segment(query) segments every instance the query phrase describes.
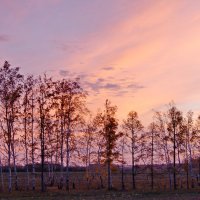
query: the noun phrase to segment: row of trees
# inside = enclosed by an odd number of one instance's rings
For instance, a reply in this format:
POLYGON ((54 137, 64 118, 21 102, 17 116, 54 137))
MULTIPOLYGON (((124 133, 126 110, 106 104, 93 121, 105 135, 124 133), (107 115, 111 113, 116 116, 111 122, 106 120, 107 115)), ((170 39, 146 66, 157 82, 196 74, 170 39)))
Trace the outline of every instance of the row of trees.
POLYGON ((192 160, 198 158, 200 163, 200 136, 199 132, 200 124, 200 117, 194 120, 192 111, 188 112, 186 116, 172 103, 166 112, 155 112, 153 122, 145 129, 138 117, 138 113, 132 110, 124 121, 120 124, 116 117, 117 107, 112 105, 110 101, 106 100, 103 111, 100 111, 93 116, 86 106, 86 98, 88 94, 84 91, 80 84, 78 79, 70 79, 54 80, 45 75, 35 78, 31 75, 26 77, 20 74, 19 68, 14 68, 6 61, 0 71, 0 151, 0 170, 2 191, 4 187, 2 167, 7 167, 8 177, 8 190, 11 191, 13 179, 12 173, 14 173, 14 186, 17 191, 19 188, 17 167, 21 162, 25 166, 26 174, 26 189, 36 190, 36 173, 35 166, 36 162, 40 162, 41 166, 41 190, 45 192, 46 182, 44 171, 46 165, 48 165, 49 177, 48 181, 53 185, 55 176, 55 166, 59 166, 59 182, 57 182, 58 188, 61 189, 65 186, 66 190, 70 190, 70 177, 69 168, 73 165, 85 166, 87 184, 89 188, 90 182, 91 166, 96 166, 96 174, 99 180, 100 187, 104 187, 102 171, 103 166, 107 166, 107 185, 108 189, 112 189, 112 166, 115 164, 120 164, 122 189, 125 189, 124 176, 124 166, 131 163, 132 171, 132 188, 136 190, 136 177, 138 165, 150 167, 151 177, 151 187, 154 188, 154 170, 156 164, 165 164, 168 176, 170 188, 177 186, 176 177, 177 173, 182 173, 183 165, 186 173, 187 187, 189 189, 189 178, 195 175, 192 160))

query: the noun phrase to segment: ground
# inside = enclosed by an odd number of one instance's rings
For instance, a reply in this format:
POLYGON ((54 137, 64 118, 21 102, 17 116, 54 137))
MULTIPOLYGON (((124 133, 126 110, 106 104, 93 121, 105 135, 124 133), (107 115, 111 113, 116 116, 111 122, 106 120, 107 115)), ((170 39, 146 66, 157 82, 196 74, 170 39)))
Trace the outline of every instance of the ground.
POLYGON ((34 192, 30 191, 24 192, 25 191, 17 192, 12 192, 11 194, 5 193, 7 194, 0 194, 0 199, 3 200, 9 199, 22 200, 31 200, 35 199, 42 200, 58 200, 62 199, 71 200, 105 200, 123 200, 121 199, 130 200, 143 200, 141 199, 148 200, 200 200, 200 192, 196 191, 192 191, 188 192, 184 191, 170 192, 164 192, 160 193, 156 192, 141 193, 126 191, 116 191, 96 190, 92 190, 94 191, 80 192, 70 192, 68 193, 64 191, 50 192, 41 193, 40 191, 36 191, 34 192))
MULTIPOLYGON (((60 174, 55 172, 55 182, 53 186, 47 186, 47 191, 43 193, 40 190, 40 173, 37 174, 36 179, 36 191, 31 191, 31 181, 30 184, 30 190, 26 192, 26 174, 22 172, 18 175, 19 187, 19 191, 14 191, 14 176, 13 179, 13 191, 10 193, 8 193, 7 186, 7 174, 4 174, 4 192, 0 191, 0 200, 12 199, 13 200, 58 200, 62 199, 71 200, 132 200, 192 200, 200 200, 200 185, 196 182, 194 182, 194 187, 191 187, 191 181, 189 190, 186 189, 186 184, 185 180, 178 177, 178 190, 175 192, 170 190, 168 185, 168 181, 167 177, 163 176, 155 176, 154 186, 154 192, 151 191, 151 187, 150 180, 144 175, 138 175, 136 178, 136 183, 137 189, 134 193, 132 190, 131 174, 126 174, 125 181, 126 191, 121 191, 121 177, 119 173, 114 174, 112 179, 114 188, 116 188, 111 191, 107 191, 106 188, 107 179, 104 176, 104 189, 98 189, 99 183, 99 179, 91 179, 92 181, 87 184, 85 177, 83 172, 72 172, 70 178, 70 192, 66 192, 63 187, 63 190, 58 190, 57 184, 59 180, 60 174), (75 184, 75 188, 71 187, 73 182, 75 184)), ((47 184, 48 182, 48 173, 45 175, 47 184)))

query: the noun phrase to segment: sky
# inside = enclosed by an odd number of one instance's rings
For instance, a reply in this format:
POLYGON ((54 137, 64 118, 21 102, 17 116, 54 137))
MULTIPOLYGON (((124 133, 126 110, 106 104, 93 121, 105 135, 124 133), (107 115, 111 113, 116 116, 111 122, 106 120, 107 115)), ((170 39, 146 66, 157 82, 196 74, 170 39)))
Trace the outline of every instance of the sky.
POLYGON ((185 0, 28 0, 0 0, 0 65, 2 66, 5 60, 9 61, 12 66, 19 66, 24 74, 32 74, 36 75, 46 73, 55 78, 79 77, 84 88, 89 94, 87 102, 90 109, 94 112, 103 106, 107 98, 118 107, 118 119, 126 118, 128 112, 132 110, 137 111, 144 124, 148 124, 152 119, 154 110, 166 110, 167 104, 173 100, 179 108, 185 112, 191 109, 196 113, 200 113, 200 91, 199 87, 200 73, 200 1, 196 0, 191 1, 185 0))

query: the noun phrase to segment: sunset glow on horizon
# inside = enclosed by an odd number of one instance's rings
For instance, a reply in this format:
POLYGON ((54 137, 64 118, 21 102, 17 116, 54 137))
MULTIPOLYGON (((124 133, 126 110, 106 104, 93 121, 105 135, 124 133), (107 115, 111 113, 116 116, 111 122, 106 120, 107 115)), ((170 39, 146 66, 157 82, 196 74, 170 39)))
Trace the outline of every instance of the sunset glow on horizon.
POLYGON ((119 106, 118 113, 119 120, 125 118, 130 110, 134 110, 138 112, 145 125, 152 119, 153 110, 165 110, 167 104, 173 100, 184 112, 191 110, 198 114, 200 110, 200 93, 198 89, 200 77, 200 1, 177 0, 173 1, 161 0, 111 0, 107 1, 97 0, 36 0, 24 1, 0 0, 0 61, 1 67, 6 59, 13 66, 19 66, 23 73, 37 75, 45 72, 54 78, 80 77, 83 87, 89 92, 88 105, 94 113, 98 107, 102 107, 107 98, 115 105, 119 106))

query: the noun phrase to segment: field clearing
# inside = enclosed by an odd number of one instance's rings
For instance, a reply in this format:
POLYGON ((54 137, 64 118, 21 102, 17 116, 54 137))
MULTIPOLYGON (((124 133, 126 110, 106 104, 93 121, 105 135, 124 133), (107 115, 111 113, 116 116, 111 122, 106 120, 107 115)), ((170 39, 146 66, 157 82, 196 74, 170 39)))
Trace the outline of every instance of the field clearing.
MULTIPOLYGON (((54 185, 50 187, 48 185, 46 188, 46 192, 42 193, 40 190, 40 173, 36 173, 36 190, 34 191, 31 190, 31 175, 30 178, 30 188, 28 192, 25 187, 26 183, 26 173, 20 171, 18 174, 19 191, 14 191, 14 175, 12 178, 13 189, 11 193, 8 193, 7 188, 7 173, 4 173, 4 192, 0 192, 0 199, 18 199, 16 200, 25 199, 36 199, 47 200, 68 199, 81 200, 88 199, 90 200, 95 199, 99 200, 103 199, 122 200, 122 199, 133 200, 141 199, 148 200, 154 199, 157 200, 161 199, 168 200, 200 200, 200 187, 196 185, 195 188, 191 188, 187 191, 183 180, 184 187, 180 189, 180 184, 176 192, 170 191, 168 187, 164 187, 165 184, 168 185, 167 176, 161 177, 157 175, 155 178, 155 188, 153 192, 151 191, 150 186, 150 180, 146 180, 148 178, 141 174, 136 177, 136 183, 137 189, 133 192, 131 188, 132 183, 131 180, 131 174, 126 172, 125 177, 125 191, 121 191, 121 177, 119 173, 113 173, 112 179, 114 188, 111 192, 106 190, 107 184, 107 179, 105 175, 103 178, 104 186, 103 190, 98 188, 99 182, 98 178, 96 178, 90 182, 89 189, 86 181, 84 172, 70 172, 70 190, 71 191, 67 192, 64 187, 62 190, 58 190, 57 184, 59 180, 61 174, 59 172, 55 172, 55 181, 54 185), (75 188, 71 187, 73 182, 75 184, 75 188)), ((45 173, 45 182, 48 182, 48 173, 45 173)))
MULTIPOLYGON (((69 181, 70 190, 81 191, 96 190, 100 189, 100 181, 98 175, 94 175, 90 174, 88 183, 86 180, 86 176, 85 172, 70 172, 70 183, 69 181), (73 188, 73 184, 74 186, 76 188, 73 188)), ((151 191, 151 176, 147 173, 143 173, 141 174, 137 174, 135 178, 136 178, 136 185, 137 191, 142 192, 147 192, 151 191)), ((170 190, 169 185, 169 177, 165 174, 154 174, 154 191, 161 192, 166 192, 170 190)), ((112 179, 113 187, 117 190, 121 190, 121 174, 118 172, 113 172, 112 175, 112 179)), ((18 172, 18 177, 19 189, 24 191, 26 188, 27 179, 26 178, 26 173, 22 172, 18 172)), ((124 177, 125 189, 129 191, 132 190, 132 176, 130 172, 125 172, 124 177)), ((186 189, 186 176, 184 175, 177 174, 177 187, 182 190, 186 189)), ((60 180, 61 174, 62 173, 56 172, 54 174, 54 184, 52 188, 47 186, 47 190, 53 190, 57 189, 58 184, 60 180)), ((189 178, 189 185, 190 189, 196 189, 200 191, 200 185, 195 178, 189 178), (192 187, 193 184, 193 188, 192 187)), ((41 181, 39 171, 36 174, 36 189, 40 188, 41 181)), ((4 184, 4 188, 7 189, 8 183, 8 173, 3 173, 4 184)), ((102 177, 104 188, 107 188, 107 176, 103 175, 102 177)), ((44 174, 45 182, 48 186, 49 182, 49 177, 47 171, 44 174)), ((15 178, 14 174, 12 174, 12 184, 14 189, 14 184, 15 178)), ((32 175, 30 172, 30 185, 30 189, 31 187, 32 175)), ((65 172, 64 175, 65 178, 65 172)))
POLYGON ((82 192, 78 192, 72 191, 68 193, 65 191, 51 191, 44 193, 39 192, 41 191, 36 191, 34 192, 30 191, 24 192, 26 191, 18 192, 13 192, 10 194, 6 193, 4 194, 0 194, 0 199, 4 200, 8 199, 25 200, 25 199, 29 200, 33 199, 52 200, 67 199, 74 200, 82 200, 86 199, 91 200, 95 199, 99 200, 103 199, 108 200, 120 200, 124 199, 131 200, 138 200, 142 199, 147 200, 157 200, 161 199, 168 200, 200 200, 200 193, 196 191, 192 191, 188 192, 184 191, 172 192, 161 193, 157 192, 140 193, 127 191, 122 192, 120 191, 109 191, 111 192, 104 190, 91 190, 93 191, 82 192))

